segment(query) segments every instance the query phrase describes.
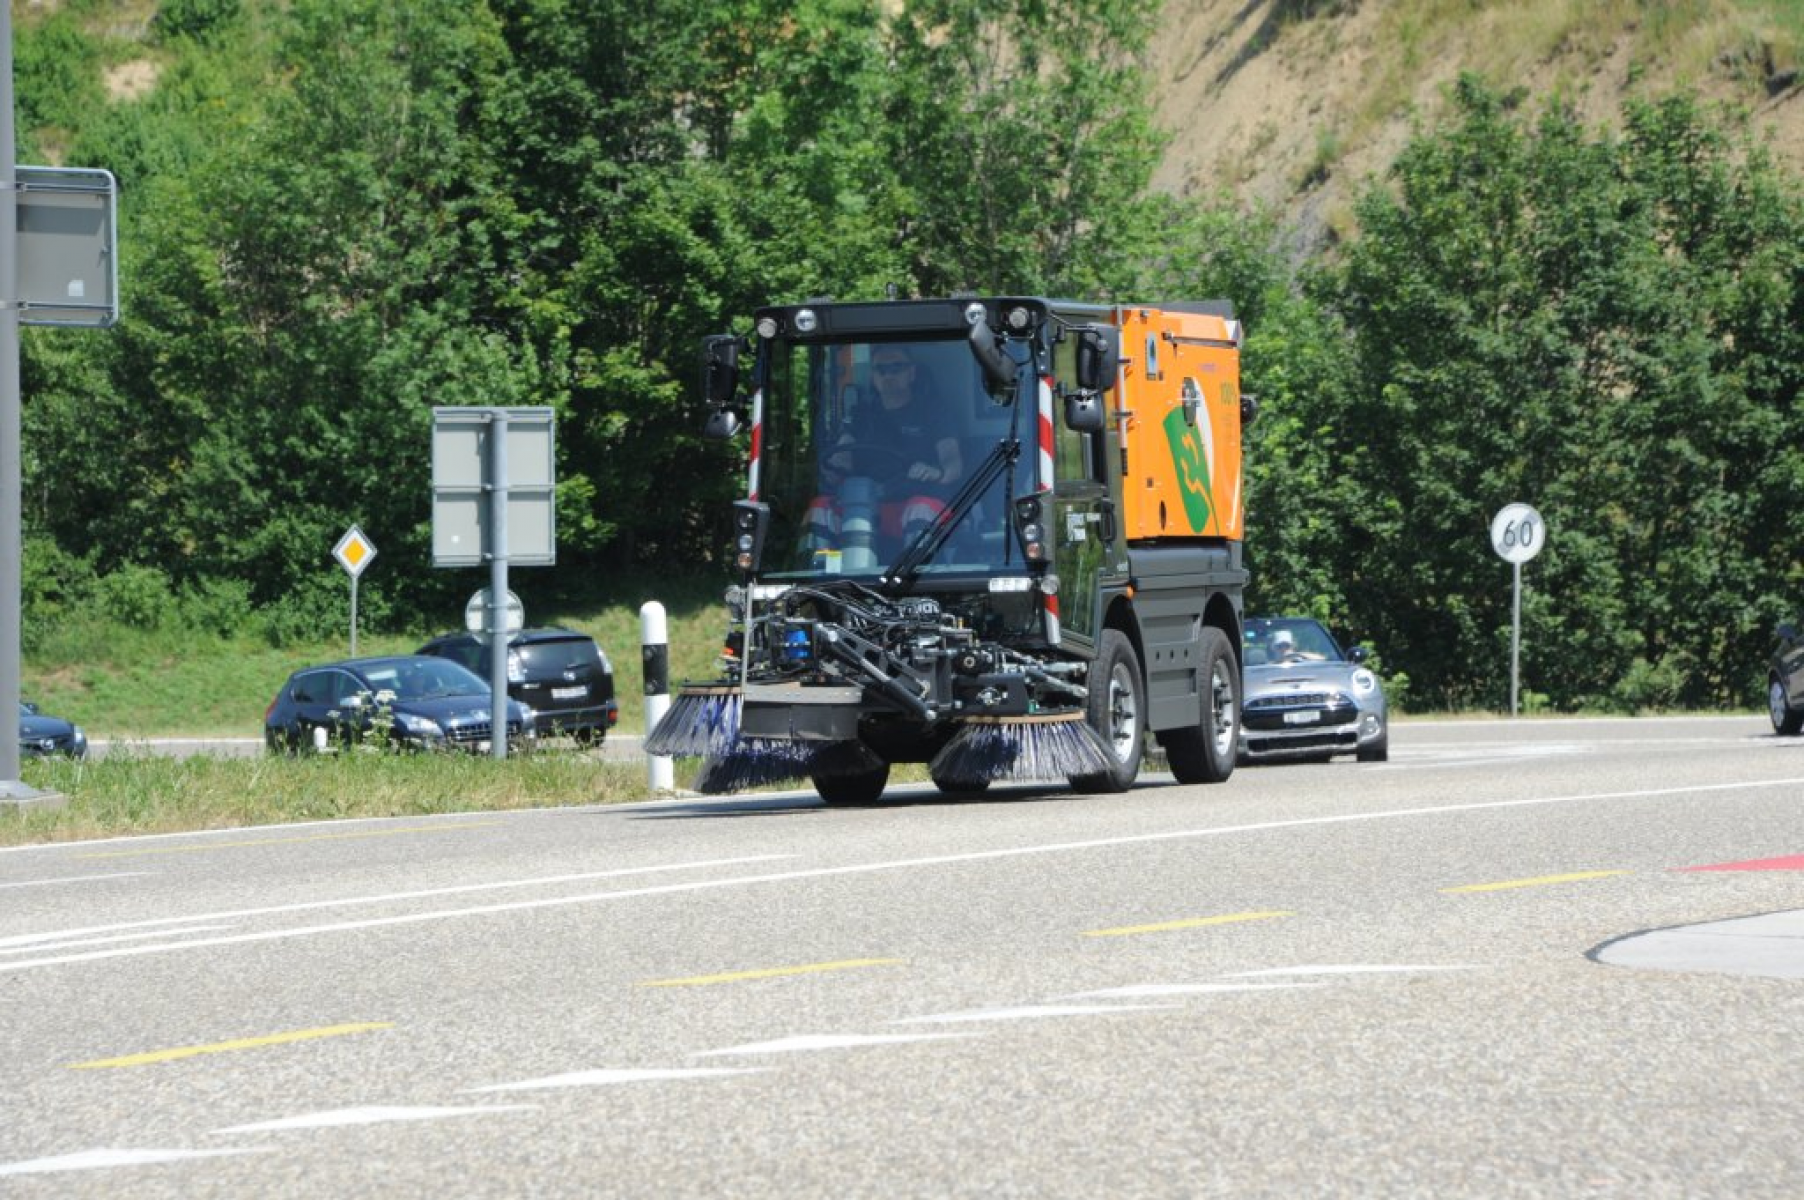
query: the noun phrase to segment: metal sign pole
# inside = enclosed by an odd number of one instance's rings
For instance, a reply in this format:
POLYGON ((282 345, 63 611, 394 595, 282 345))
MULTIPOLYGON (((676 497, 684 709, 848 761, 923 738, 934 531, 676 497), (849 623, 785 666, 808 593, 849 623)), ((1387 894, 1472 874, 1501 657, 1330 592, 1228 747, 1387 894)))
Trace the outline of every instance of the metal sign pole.
POLYGON ((491 662, 491 752, 493 759, 502 760, 507 756, 508 677, 507 664, 508 639, 506 601, 508 596, 507 523, 507 410, 497 408, 490 413, 490 460, 488 486, 489 544, 491 551, 491 579, 488 604, 491 662))
POLYGON ((357 658, 358 606, 358 588, 359 578, 358 574, 351 574, 350 579, 350 657, 357 658))
POLYGON ((1518 709, 1521 609, 1521 562, 1514 562, 1513 568, 1512 635, 1511 662, 1511 715, 1516 717, 1518 709))
POLYGON ((6 580, 0 584, 0 711, 8 725, 0 739, 0 798, 31 799, 40 794, 21 782, 18 730, 21 676, 22 538, 22 504, 20 357, 17 252, 17 201, 11 4, 0 5, 0 562, 6 580))

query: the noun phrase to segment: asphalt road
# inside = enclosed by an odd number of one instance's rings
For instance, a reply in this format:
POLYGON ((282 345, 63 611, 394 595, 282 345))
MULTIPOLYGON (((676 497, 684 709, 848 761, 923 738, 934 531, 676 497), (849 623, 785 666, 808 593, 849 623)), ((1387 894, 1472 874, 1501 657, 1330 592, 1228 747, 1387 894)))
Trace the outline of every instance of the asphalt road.
POLYGON ((0 1194, 36 1197, 593 1196, 1796 1196, 1804 1192, 1804 991, 1794 937, 1758 932, 1702 968, 1671 940, 1693 927, 1804 908, 1804 739, 1774 739, 1759 718, 1406 724, 1395 730, 1391 763, 1248 768, 1214 789, 1153 780, 1120 798, 1010 788, 961 804, 915 790, 891 807, 824 811, 807 795, 255 829, 0 852, 0 1194))

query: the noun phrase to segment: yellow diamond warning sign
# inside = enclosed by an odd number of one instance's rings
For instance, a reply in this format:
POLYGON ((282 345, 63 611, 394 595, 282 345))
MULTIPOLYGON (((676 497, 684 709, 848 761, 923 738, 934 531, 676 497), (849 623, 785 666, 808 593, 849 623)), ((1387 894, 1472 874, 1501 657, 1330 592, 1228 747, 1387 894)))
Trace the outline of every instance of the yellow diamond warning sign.
POLYGON ((376 548, 358 526, 352 525, 333 548, 333 555, 353 578, 359 576, 368 564, 377 554, 376 548))

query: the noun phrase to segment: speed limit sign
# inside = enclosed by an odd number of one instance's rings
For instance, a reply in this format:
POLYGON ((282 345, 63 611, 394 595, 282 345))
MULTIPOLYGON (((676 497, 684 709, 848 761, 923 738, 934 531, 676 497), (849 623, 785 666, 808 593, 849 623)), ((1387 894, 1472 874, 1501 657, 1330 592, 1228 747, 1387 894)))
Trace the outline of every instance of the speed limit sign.
POLYGON ((1539 553, 1546 541, 1546 527, 1540 515, 1530 504, 1512 503, 1499 510, 1493 520, 1490 531, 1491 541, 1496 553, 1506 561, 1517 564, 1529 561, 1539 553))

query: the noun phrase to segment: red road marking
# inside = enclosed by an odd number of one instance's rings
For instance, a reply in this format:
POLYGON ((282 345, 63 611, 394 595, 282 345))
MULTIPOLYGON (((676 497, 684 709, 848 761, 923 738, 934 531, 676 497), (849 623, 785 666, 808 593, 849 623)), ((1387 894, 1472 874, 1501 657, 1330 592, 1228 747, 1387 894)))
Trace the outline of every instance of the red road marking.
POLYGON ((1679 869, 1686 871, 1751 871, 1774 870, 1804 870, 1804 854, 1789 856, 1692 867, 1679 869))

